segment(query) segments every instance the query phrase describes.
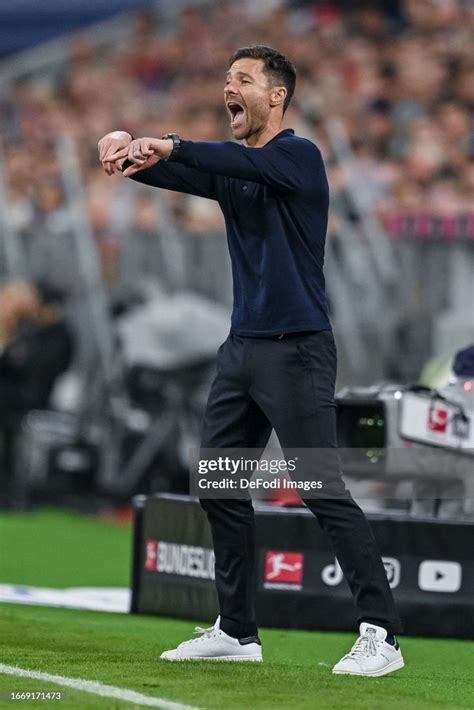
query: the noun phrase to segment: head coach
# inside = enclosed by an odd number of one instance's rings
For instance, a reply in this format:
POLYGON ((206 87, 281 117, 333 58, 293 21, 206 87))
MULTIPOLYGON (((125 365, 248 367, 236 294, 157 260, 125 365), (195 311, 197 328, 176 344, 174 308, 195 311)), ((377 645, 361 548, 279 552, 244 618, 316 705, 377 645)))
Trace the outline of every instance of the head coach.
MULTIPOLYGON (((99 140, 99 158, 108 175, 118 170, 144 184, 217 200, 224 215, 233 274, 234 300, 230 334, 218 352, 217 373, 210 392, 205 415, 202 439, 202 448, 264 448, 273 427, 283 448, 337 449, 334 394, 337 356, 326 300, 323 268, 329 199, 329 188, 320 151, 313 143, 280 126, 294 92, 296 79, 295 66, 277 51, 264 45, 238 49, 230 59, 223 92, 233 137, 238 141, 192 142, 170 132, 158 139, 147 137, 133 140, 128 133, 116 130, 99 140)), ((403 658, 395 634, 402 630, 374 537, 364 514, 346 490, 339 472, 339 496, 303 499, 329 537, 354 598, 361 634, 349 653, 338 662, 332 672, 379 677, 403 667, 403 658)), ((255 614, 255 524, 251 499, 202 499, 201 504, 207 514, 214 542, 216 584, 221 612, 215 626, 202 632, 201 636, 161 655, 166 660, 206 659, 210 660, 261 661, 262 655, 255 614)))

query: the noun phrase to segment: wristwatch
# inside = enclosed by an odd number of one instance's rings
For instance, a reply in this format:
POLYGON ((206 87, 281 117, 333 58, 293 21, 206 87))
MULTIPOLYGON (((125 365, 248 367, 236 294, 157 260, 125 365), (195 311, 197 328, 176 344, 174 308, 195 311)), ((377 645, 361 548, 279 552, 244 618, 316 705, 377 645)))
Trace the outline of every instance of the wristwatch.
POLYGON ((162 135, 161 139, 165 140, 166 139, 171 139, 173 142, 173 147, 171 152, 168 158, 164 159, 164 162, 175 159, 180 149, 181 143, 181 137, 176 133, 167 133, 162 135))

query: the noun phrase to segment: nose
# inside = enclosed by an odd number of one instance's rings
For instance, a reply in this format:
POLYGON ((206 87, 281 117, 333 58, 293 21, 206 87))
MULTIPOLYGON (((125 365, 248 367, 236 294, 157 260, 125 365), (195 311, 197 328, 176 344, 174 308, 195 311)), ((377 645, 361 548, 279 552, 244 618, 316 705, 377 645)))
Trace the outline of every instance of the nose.
POLYGON ((235 90, 234 86, 232 82, 230 82, 226 84, 224 90, 224 94, 225 98, 236 93, 235 90))

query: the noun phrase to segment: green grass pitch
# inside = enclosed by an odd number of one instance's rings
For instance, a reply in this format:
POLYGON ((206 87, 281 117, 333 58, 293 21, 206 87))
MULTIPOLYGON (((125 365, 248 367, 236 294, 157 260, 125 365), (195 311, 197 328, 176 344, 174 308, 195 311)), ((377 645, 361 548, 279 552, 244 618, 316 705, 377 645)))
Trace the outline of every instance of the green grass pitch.
MULTIPOLYGON (((407 638, 401 639, 406 668, 386 678, 357 678, 331 675, 331 667, 348 649, 355 638, 353 634, 265 629, 261 631, 265 660, 263 664, 209 664, 198 662, 175 664, 158 660, 161 651, 192 635, 194 623, 171 619, 8 604, 0 604, 0 663, 70 677, 94 680, 170 700, 209 709, 255 708, 357 710, 397 710, 474 709, 474 643, 467 641, 407 638)), ((4 513, 0 515, 0 583, 34 584, 40 586, 125 586, 129 585, 131 538, 130 528, 74 514, 55 511, 41 511, 29 514, 4 513)), ((0 695, 12 691, 64 690, 66 700, 54 702, 0 700, 0 707, 97 708, 117 709, 134 707, 131 703, 97 696, 44 682, 0 674, 0 695)))

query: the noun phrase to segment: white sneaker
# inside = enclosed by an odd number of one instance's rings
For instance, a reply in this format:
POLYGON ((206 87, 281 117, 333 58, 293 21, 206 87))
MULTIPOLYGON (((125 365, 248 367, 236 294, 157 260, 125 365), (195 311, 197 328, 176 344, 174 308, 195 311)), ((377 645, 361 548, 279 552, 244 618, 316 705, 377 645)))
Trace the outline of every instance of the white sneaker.
POLYGON ((395 647, 385 642, 387 632, 384 628, 368 623, 362 623, 360 627, 360 635, 349 654, 343 657, 334 667, 332 672, 336 674, 345 674, 367 676, 382 676, 404 667, 404 661, 399 646, 395 647))
POLYGON ((198 638, 183 642, 176 649, 164 651, 159 658, 170 661, 193 660, 224 661, 254 661, 259 662, 263 661, 261 644, 257 636, 253 636, 246 639, 237 639, 228 635, 219 628, 220 622, 220 617, 218 617, 214 626, 209 628, 196 627, 195 634, 201 634, 198 638))

